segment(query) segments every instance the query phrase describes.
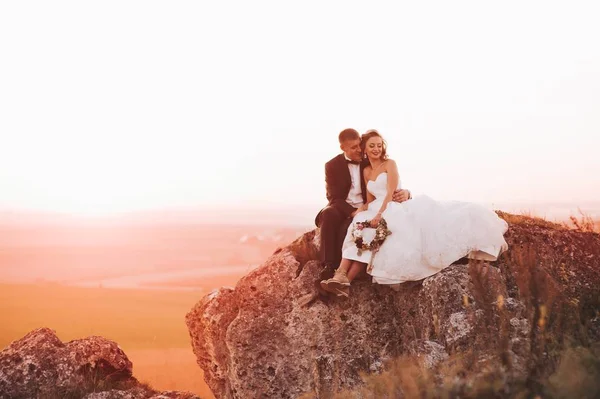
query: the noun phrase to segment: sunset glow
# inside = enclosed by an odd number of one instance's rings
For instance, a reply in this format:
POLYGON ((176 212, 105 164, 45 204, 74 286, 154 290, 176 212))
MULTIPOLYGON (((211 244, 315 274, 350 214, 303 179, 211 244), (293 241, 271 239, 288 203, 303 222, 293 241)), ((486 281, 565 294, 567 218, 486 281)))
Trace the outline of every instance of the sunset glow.
MULTIPOLYGON (((317 316, 328 342, 352 324, 382 329, 405 349, 447 341, 451 362, 468 333, 480 336, 479 308, 513 332, 491 337, 502 344, 501 356, 503 372, 531 368, 535 372, 522 381, 539 385, 540 368, 521 354, 527 352, 541 361, 546 342, 569 342, 546 333, 554 326, 578 325, 575 336, 593 349, 583 328, 597 326, 597 319, 557 318, 546 331, 532 318, 543 305, 535 295, 547 295, 554 316, 559 291, 569 294, 564 310, 597 308, 589 281, 597 281, 597 250, 584 248, 600 231, 600 5, 592 1, 314 1, 201 1, 109 0, 101 1, 0 1, 0 351, 40 327, 52 328, 63 342, 96 335, 117 342, 135 366, 134 377, 158 390, 189 390, 205 398, 215 398, 204 376, 219 375, 216 385, 232 387, 255 373, 272 382, 298 380, 277 364, 290 357, 266 350, 256 357, 268 374, 230 362, 220 369, 195 347, 193 333, 186 324, 186 315, 201 303, 227 313, 205 313, 211 321, 200 335, 224 337, 223 346, 205 345, 218 359, 248 350, 247 344, 281 335, 267 309, 290 318, 280 330, 301 338, 322 336, 301 330, 317 316), (396 161, 402 188, 431 197, 426 207, 409 209, 417 197, 397 214, 372 211, 370 223, 388 228, 395 268, 449 255, 444 267, 471 254, 520 261, 487 267, 477 260, 436 282, 394 291, 386 287, 341 306, 339 318, 331 309, 348 294, 350 280, 323 280, 335 275, 352 280, 362 261, 373 267, 379 247, 371 247, 370 260, 360 259, 362 238, 348 242, 358 256, 329 261, 325 256, 355 214, 339 192, 315 231, 315 215, 326 205, 324 164, 341 152, 337 136, 345 128, 378 130, 387 141, 389 156, 396 161), (462 253, 443 240, 458 235, 481 238, 493 224, 496 236, 480 245, 517 252, 485 252, 465 239, 462 253), (235 326, 255 320, 268 327, 269 331, 227 342, 235 326), (428 297, 427 311, 386 313, 395 306, 418 303, 409 298, 385 299, 385 295, 428 297), (388 331, 413 314, 415 345, 388 331), (432 200, 474 202, 504 213, 460 205, 454 209, 432 200), (374 306, 376 310, 345 316, 354 304, 374 306), (393 324, 362 322, 361 313, 384 320, 394 320, 393 324), (447 298, 468 298, 464 313, 447 298), (432 313, 446 330, 427 327, 432 313), (504 294, 514 317, 502 316, 504 294), (243 311, 245 305, 260 304, 260 313, 243 311), (528 257, 532 249, 556 258, 528 257), (428 300, 448 289, 441 301, 428 300), (480 295, 467 287, 486 287, 480 295), (509 273, 518 273, 524 285, 509 273)), ((297 363, 327 395, 329 384, 348 383, 340 364, 352 364, 352 373, 380 369, 397 346, 369 349, 367 357, 335 358, 351 344, 321 356, 321 343, 310 345, 311 363, 297 363)), ((390 184, 380 186, 379 205, 397 187, 395 169, 389 169, 390 184)), ((364 294, 371 278, 363 270, 353 287, 354 293, 364 294)), ((38 374, 56 375, 31 366, 30 357, 11 354, 11 358, 38 374)), ((339 156, 337 176, 345 177, 346 162, 339 156)), ((359 168, 352 166, 354 187, 359 188, 359 168)), ((357 346, 385 341, 359 338, 357 346)), ((432 275, 412 273, 409 283, 432 275)), ((33 387, 36 378, 17 377, 33 387)), ((436 359, 447 353, 431 346, 436 359)))
POLYGON ((379 129, 389 142, 390 153, 397 161, 404 186, 436 198, 481 201, 591 201, 600 198, 599 128, 600 54, 596 41, 600 30, 590 6, 571 2, 568 9, 545 2, 503 2, 501 6, 478 2, 379 4, 369 8, 345 2, 307 3, 293 7, 276 2, 201 3, 107 2, 92 5, 72 2, 3 3, 0 7, 0 48, 4 60, 0 66, 0 136, 0 208, 39 209, 94 215, 133 210, 211 204, 312 204, 317 208, 324 202, 323 163, 339 152, 335 135, 346 127, 379 129))

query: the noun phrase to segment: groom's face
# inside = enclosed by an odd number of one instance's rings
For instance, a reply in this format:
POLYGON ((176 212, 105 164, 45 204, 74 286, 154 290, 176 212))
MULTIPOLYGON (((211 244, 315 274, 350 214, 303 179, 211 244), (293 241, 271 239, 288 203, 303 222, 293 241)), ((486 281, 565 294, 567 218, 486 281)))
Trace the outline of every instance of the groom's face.
POLYGON ((358 139, 353 139, 342 142, 341 147, 342 151, 344 152, 347 157, 354 161, 361 161, 362 155, 360 145, 361 141, 359 137, 358 139))

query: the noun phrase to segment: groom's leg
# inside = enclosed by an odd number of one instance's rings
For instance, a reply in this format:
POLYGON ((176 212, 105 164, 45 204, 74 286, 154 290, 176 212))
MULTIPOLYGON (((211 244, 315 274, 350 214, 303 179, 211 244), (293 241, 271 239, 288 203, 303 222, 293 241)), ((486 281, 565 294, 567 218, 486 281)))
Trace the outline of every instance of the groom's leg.
MULTIPOLYGON (((327 255, 329 260, 325 261, 325 265, 321 271, 319 277, 319 281, 327 280, 333 277, 334 273, 334 269, 338 267, 342 261, 342 245, 348 228, 353 218, 345 218, 339 222, 338 230, 328 236, 332 239, 329 244, 330 246, 327 255)), ((321 239, 322 241, 324 232, 321 226, 321 239)))
POLYGON ((341 245, 339 242, 339 232, 340 226, 345 219, 341 213, 334 206, 328 206, 321 212, 320 219, 320 231, 321 261, 325 263, 333 264, 337 265, 341 259, 341 245))
POLYGON ((321 211, 319 216, 321 259, 323 266, 315 283, 315 287, 323 300, 330 294, 322 288, 320 284, 321 280, 327 280, 333 277, 334 269, 338 267, 340 259, 340 246, 338 242, 338 232, 343 219, 342 214, 334 207, 329 206, 321 211))

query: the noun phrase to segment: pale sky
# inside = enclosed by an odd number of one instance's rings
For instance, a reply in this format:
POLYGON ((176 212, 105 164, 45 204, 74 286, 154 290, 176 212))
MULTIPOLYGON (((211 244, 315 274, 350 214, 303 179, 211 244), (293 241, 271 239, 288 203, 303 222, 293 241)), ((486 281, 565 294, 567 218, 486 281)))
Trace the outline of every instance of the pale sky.
POLYGON ((496 202, 515 201, 582 202, 600 200, 600 9, 594 2, 508 1, 311 2, 259 1, 184 2, 121 1, 3 1, 0 6, 0 209, 28 209, 97 214, 154 208, 226 205, 315 205, 324 205, 324 163, 340 152, 336 135, 347 126, 361 131, 377 128, 389 142, 388 153, 397 161, 404 188, 440 199, 496 202))

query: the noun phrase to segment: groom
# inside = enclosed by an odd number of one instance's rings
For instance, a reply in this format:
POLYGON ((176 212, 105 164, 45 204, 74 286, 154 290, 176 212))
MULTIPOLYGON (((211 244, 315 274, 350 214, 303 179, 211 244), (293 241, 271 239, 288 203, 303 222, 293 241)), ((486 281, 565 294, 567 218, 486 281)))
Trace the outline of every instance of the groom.
MULTIPOLYGON (((343 152, 326 163, 325 170, 326 194, 329 204, 319 212, 315 219, 315 223, 320 229, 321 262, 322 270, 316 285, 320 294, 327 295, 321 288, 319 282, 331 278, 335 269, 339 266, 341 259, 341 249, 347 230, 359 208, 367 201, 366 183, 363 177, 364 168, 368 165, 368 160, 364 159, 361 148, 361 139, 359 133, 353 129, 344 129, 338 136, 340 147, 343 152)), ((392 199, 397 202, 403 202, 410 199, 410 192, 406 190, 396 190, 392 199)))

